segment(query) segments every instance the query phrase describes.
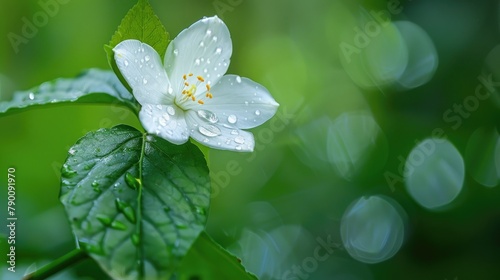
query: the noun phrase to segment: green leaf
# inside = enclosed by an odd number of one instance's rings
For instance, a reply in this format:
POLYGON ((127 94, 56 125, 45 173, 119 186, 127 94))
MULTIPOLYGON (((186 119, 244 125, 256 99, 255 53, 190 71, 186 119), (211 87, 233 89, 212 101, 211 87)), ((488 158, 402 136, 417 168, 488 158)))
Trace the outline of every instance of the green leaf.
POLYGON ((184 259, 181 267, 178 272, 179 280, 201 279, 205 280, 234 279, 242 280, 247 279, 257 279, 257 277, 246 271, 238 258, 227 251, 217 243, 204 231, 198 238, 184 259))
POLYGON ((147 44, 154 48, 159 54, 162 60, 165 54, 169 41, 169 35, 161 22, 150 5, 148 0, 139 0, 137 4, 132 7, 123 19, 121 23, 108 44, 104 46, 105 51, 106 51, 109 64, 124 85, 127 85, 115 63, 113 48, 121 42, 128 39, 135 39, 147 44))
POLYGON ((120 82, 112 71, 95 69, 90 69, 85 71, 75 78, 60 78, 44 83, 39 86, 26 91, 21 91, 14 93, 13 99, 9 101, 0 102, 0 115, 5 115, 24 111, 35 107, 68 103, 115 103, 129 107, 135 112, 139 112, 139 106, 132 95, 129 92, 120 82))
POLYGON ((202 154, 193 144, 174 145, 159 137, 142 133, 131 127, 122 125, 109 129, 103 129, 89 133, 81 139, 70 149, 68 158, 62 168, 61 200, 64 205, 73 230, 82 248, 90 254, 109 275, 116 279, 168 279, 178 266, 180 262, 205 226, 210 197, 210 183, 207 166, 202 154))

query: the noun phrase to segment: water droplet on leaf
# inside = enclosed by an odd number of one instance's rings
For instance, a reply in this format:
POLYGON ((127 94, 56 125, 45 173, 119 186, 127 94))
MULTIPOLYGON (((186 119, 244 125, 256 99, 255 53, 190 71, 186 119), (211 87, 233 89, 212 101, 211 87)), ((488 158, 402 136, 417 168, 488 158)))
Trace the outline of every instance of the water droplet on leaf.
POLYGON ((35 96, 34 97, 34 93, 30 92, 28 96, 28 97, 30 100, 34 100, 35 96))

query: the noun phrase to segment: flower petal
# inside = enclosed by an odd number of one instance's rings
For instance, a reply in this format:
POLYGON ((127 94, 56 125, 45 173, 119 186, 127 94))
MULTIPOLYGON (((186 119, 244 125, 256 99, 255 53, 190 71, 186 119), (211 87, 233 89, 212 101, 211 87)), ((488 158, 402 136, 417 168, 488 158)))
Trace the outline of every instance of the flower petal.
POLYGON ((204 104, 200 106, 199 104, 191 103, 186 104, 186 109, 202 109, 215 113, 219 121, 223 124, 242 129, 252 128, 261 125, 275 114, 279 105, 270 94, 265 87, 247 78, 243 78, 233 75, 226 75, 215 85, 211 88, 212 98, 206 98, 202 100, 204 104))
POLYGON ((144 104, 139 113, 139 118, 143 126, 147 132, 155 134, 174 144, 184 144, 189 138, 189 133, 185 118, 185 113, 175 105, 173 106, 168 105, 164 106, 160 105, 144 104))
POLYGON ((169 84, 169 80, 163 67, 160 57, 156 51, 150 46, 137 40, 125 40, 118 44, 113 50, 115 54, 115 61, 121 73, 132 89, 135 97, 140 104, 172 104, 174 95, 168 93, 169 84))
POLYGON ((232 44, 229 31, 225 23, 216 16, 200 20, 181 32, 169 45, 166 52, 164 65, 171 82, 175 93, 180 94, 184 88, 184 84, 183 75, 192 73, 194 77, 202 77, 206 84, 213 85, 225 74, 228 68, 232 51, 232 44))
POLYGON ((255 145, 255 141, 252 133, 227 126, 221 125, 220 123, 208 121, 204 118, 200 117, 200 113, 196 111, 191 110, 186 112, 186 119, 190 132, 191 137, 197 141, 209 147, 217 149, 241 152, 252 152, 255 145))

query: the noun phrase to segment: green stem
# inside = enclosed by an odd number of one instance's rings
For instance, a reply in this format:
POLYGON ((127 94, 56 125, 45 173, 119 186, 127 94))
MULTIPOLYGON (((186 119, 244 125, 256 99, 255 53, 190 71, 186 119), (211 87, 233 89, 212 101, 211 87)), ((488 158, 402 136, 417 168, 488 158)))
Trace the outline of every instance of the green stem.
POLYGON ((83 251, 79 249, 76 249, 72 251, 41 268, 36 271, 25 276, 22 280, 38 280, 45 279, 82 260, 89 256, 83 251))

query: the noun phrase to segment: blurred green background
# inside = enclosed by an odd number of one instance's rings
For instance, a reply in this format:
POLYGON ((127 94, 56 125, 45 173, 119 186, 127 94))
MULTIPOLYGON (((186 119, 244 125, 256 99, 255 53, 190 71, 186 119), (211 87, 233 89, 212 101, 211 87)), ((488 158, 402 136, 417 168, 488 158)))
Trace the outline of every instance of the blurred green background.
MULTIPOLYGON (((500 82, 499 1, 430 0, 408 1, 298 1, 230 0, 208 1, 197 0, 169 1, 150 0, 152 5, 172 38, 200 18, 217 14, 228 25, 233 41, 234 49, 229 72, 251 78, 268 88, 280 105, 278 115, 261 127, 253 130, 256 140, 255 152, 249 155, 211 150, 209 166, 212 173, 213 197, 207 230, 218 242, 238 255, 249 270, 265 279, 500 279, 500 192, 498 185, 500 175, 499 102, 498 84, 493 83, 489 97, 482 100, 474 97, 483 76, 500 82), (401 206, 401 217, 406 225, 404 242, 391 259, 375 264, 367 264, 352 258, 342 245, 341 220, 347 208, 356 198, 382 194, 401 206), (446 208, 426 209, 412 197, 402 181, 387 181, 387 173, 403 176, 398 170, 417 143, 431 136, 438 128, 458 151, 458 158, 465 160, 465 174, 459 168, 446 173, 419 169, 430 177, 452 182, 460 193, 446 208), (331 240, 339 245, 325 260, 312 261, 319 240, 331 240), (303 275, 284 277, 295 266, 302 267, 303 275), (388 20, 375 24, 377 14, 388 20), (370 33, 363 39, 357 29, 370 33), (455 105, 465 108, 462 115, 455 105)), ((123 123, 141 127, 134 115, 121 107, 76 105, 37 109, 0 118, 0 187, 1 206, 6 204, 6 175, 8 167, 15 167, 17 179, 17 260, 20 273, 35 263, 39 266, 64 254, 75 246, 62 206, 58 200, 60 168, 71 145, 88 131, 123 123)), ((24 90, 56 77, 72 77, 88 67, 109 68, 103 48, 135 0, 62 0, 56 12, 15 50, 8 34, 22 35, 23 24, 44 9, 38 1, 0 1, 0 101, 9 100, 14 90, 24 90)), ((87 261, 55 279, 106 279, 95 263, 87 261)), ((8 211, 2 206, 0 217, 4 222, 8 211)), ((1 269, 2 280, 14 276, 1 269)), ((2 239, 1 255, 8 251, 2 239)))

